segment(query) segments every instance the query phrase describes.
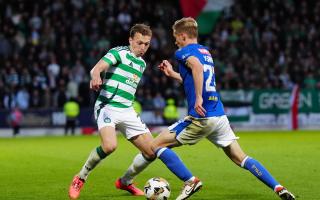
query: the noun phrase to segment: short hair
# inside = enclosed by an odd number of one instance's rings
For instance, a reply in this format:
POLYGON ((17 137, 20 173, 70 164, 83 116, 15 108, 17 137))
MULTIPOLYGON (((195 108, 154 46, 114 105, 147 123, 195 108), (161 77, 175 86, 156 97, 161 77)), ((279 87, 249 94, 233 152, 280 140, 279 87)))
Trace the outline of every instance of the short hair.
POLYGON ((130 32, 130 37, 133 38, 136 33, 140 33, 145 36, 145 35, 150 36, 152 36, 152 31, 150 27, 150 26, 143 24, 135 24, 135 25, 131 27, 130 32))
POLYGON ((175 21, 174 25, 172 27, 173 30, 176 34, 185 33, 191 38, 197 38, 198 36, 198 26, 197 21, 190 17, 185 17, 179 20, 175 21))

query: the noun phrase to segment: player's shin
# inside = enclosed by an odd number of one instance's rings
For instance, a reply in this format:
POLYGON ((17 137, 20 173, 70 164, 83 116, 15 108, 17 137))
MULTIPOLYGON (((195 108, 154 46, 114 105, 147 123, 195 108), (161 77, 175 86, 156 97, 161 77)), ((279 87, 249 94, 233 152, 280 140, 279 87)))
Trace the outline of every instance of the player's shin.
POLYGON ((134 177, 144 170, 154 159, 148 159, 144 157, 141 153, 140 153, 136 155, 132 163, 129 167, 124 175, 124 176, 121 177, 121 182, 126 185, 132 184, 134 177))
POLYGON ((168 148, 158 148, 156 152, 158 158, 167 166, 169 170, 177 176, 180 180, 184 181, 184 182, 192 179, 193 177, 192 173, 190 172, 181 160, 176 154, 175 152, 168 148))
POLYGON ((84 165, 79 173, 79 177, 84 180, 86 180, 90 171, 94 169, 98 163, 108 155, 103 150, 101 146, 97 147, 98 148, 93 149, 84 165))
POLYGON ((256 160, 252 158, 247 156, 242 162, 240 166, 248 170, 255 176, 265 184, 273 190, 278 186, 280 185, 272 176, 265 167, 256 160))

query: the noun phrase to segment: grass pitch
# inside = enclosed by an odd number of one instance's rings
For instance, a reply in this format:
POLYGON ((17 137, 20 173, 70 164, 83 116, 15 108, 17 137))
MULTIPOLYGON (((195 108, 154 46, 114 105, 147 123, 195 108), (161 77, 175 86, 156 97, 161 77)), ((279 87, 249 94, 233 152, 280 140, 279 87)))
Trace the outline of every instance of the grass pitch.
MULTIPOLYGON (((100 144, 98 136, 80 136, 70 137, 45 137, 0 139, 0 200, 15 200, 19 199, 28 200, 60 200, 67 199, 68 188, 73 176, 79 171, 91 150, 100 144)), ((312 131, 283 132, 241 132, 237 134, 240 138, 239 142, 246 153, 260 161, 273 175, 280 182, 296 195, 298 200, 320 200, 319 188, 320 174, 320 133, 312 131)), ((194 195, 191 199, 230 200, 266 200, 279 199, 276 195, 247 171, 236 166, 224 155, 223 151, 204 140, 194 146, 185 146, 175 149, 185 163, 203 182, 204 186, 202 190, 194 195)), ((116 200, 145 199, 142 197, 133 197, 123 191, 115 190, 114 181, 123 174, 138 151, 126 140, 120 135, 116 152, 106 159, 92 172, 81 193, 80 200, 116 200)), ((158 159, 136 178, 137 186, 142 187, 150 177, 160 176, 168 180, 172 190, 170 199, 174 199, 178 194, 182 184, 158 159)))

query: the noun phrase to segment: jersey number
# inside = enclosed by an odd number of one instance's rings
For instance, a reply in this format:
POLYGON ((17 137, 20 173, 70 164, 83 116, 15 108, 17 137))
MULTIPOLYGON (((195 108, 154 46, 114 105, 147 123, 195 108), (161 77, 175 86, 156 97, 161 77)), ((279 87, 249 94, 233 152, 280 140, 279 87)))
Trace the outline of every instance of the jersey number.
POLYGON ((216 92, 216 88, 215 86, 216 86, 214 78, 214 69, 211 65, 205 64, 203 65, 204 69, 204 72, 209 71, 209 74, 206 80, 205 81, 206 86, 205 87, 206 91, 211 92, 216 92))

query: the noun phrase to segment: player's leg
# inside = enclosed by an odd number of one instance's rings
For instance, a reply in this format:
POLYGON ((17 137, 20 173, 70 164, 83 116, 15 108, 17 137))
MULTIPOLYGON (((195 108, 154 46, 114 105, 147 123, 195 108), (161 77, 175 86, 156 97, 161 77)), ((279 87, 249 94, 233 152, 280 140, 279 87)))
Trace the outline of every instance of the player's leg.
POLYGON ((77 199, 79 196, 84 183, 86 180, 90 172, 97 166, 100 161, 104 159, 116 149, 117 145, 117 140, 116 135, 115 128, 110 126, 107 126, 100 129, 99 132, 101 140, 101 145, 96 148, 93 149, 89 155, 85 163, 80 171, 78 175, 75 176, 69 188, 69 197, 72 199, 77 199))
POLYGON ((233 162, 239 166, 243 167, 243 168, 248 170, 255 176, 272 189, 275 189, 275 187, 280 185, 264 167, 256 160, 247 156, 243 151, 239 145, 237 141, 233 141, 231 144, 226 147, 223 148, 223 149, 225 153, 233 162))
POLYGON ((191 178, 193 177, 191 173, 184 164, 174 151, 167 147, 173 147, 182 145, 175 139, 176 135, 168 130, 169 129, 165 129, 156 137, 153 143, 153 149, 159 159, 167 166, 170 171, 176 175, 179 179, 183 181, 187 181, 191 178))
POLYGON ((99 162, 105 158, 116 149, 117 145, 117 139, 116 135, 115 126, 117 122, 115 114, 110 108, 99 105, 95 109, 95 116, 97 123, 100 137, 101 141, 101 145, 93 149, 90 154, 87 160, 80 171, 78 175, 75 176, 69 188, 69 197, 72 199, 77 199, 79 196, 84 183, 87 178, 89 173, 94 169, 99 162))
POLYGON ((291 200, 295 199, 294 195, 292 194, 281 185, 279 183, 262 164, 256 160, 246 155, 242 150, 240 146, 237 141, 232 142, 229 146, 223 148, 224 151, 229 158, 235 163, 243 168, 248 170, 249 171, 261 181, 273 190, 279 195, 281 199, 287 200, 291 200))
MULTIPOLYGON (((286 189, 278 183, 272 176, 264 166, 256 160, 247 156, 243 151, 237 141, 237 138, 234 133, 230 126, 229 122, 226 116, 222 116, 217 123, 217 128, 214 134, 207 138, 218 146, 222 147, 226 155, 236 164, 251 172, 255 176, 261 181, 280 195, 278 191, 286 189)), ((294 199, 294 196, 290 194, 292 193, 286 192, 292 196, 284 199, 294 199)), ((282 195, 283 197, 287 195, 282 195)))
POLYGON ((101 141, 101 145, 94 149, 93 149, 86 162, 82 168, 79 174, 80 178, 86 180, 88 175, 91 170, 95 168, 95 167, 100 161, 104 159, 110 154, 117 148, 117 140, 115 128, 110 126, 106 126, 99 130, 100 137, 101 141))
MULTIPOLYGON (((213 129, 213 133, 206 138, 217 146, 222 148, 227 156, 236 164, 248 170, 255 176, 264 183, 276 192, 277 192, 280 197, 279 191, 285 188, 280 185, 272 176, 267 170, 267 169, 254 159, 247 156, 243 151, 237 141, 238 137, 236 137, 233 131, 230 126, 229 122, 226 116, 219 117, 212 117, 212 124, 214 124, 213 129)), ((294 199, 294 196, 292 195, 293 198, 289 197, 283 199, 294 199)), ((288 194, 292 193, 287 192, 288 194)))
POLYGON ((129 192, 133 195, 137 196, 144 195, 143 191, 136 187, 133 183, 133 179, 149 165, 155 158, 155 156, 152 150, 151 145, 153 138, 150 132, 132 137, 130 140, 141 152, 142 153, 137 154, 133 160, 132 164, 129 167, 123 176, 116 181, 115 184, 116 188, 128 191, 129 192))
POLYGON ((152 135, 148 132, 134 137, 129 140, 142 152, 135 156, 133 162, 130 166, 125 174, 121 179, 126 185, 131 184, 133 179, 137 175, 142 171, 155 159, 155 155, 151 147, 151 146, 153 139, 152 135))
POLYGON ((190 198, 189 197, 193 194, 199 190, 202 186, 202 182, 189 171, 182 161, 176 154, 176 153, 167 147, 174 147, 179 146, 182 144, 193 144, 199 141, 205 135, 199 134, 202 130, 197 131, 189 119, 180 121, 174 124, 160 133, 158 137, 154 140, 153 144, 153 148, 156 153, 158 158, 167 166, 169 170, 173 173, 181 180, 185 182, 185 184, 181 192, 177 198, 177 200, 190 198), (185 128, 188 127, 188 129, 185 128))
POLYGON ((125 113, 126 117, 118 127, 120 131, 124 134, 127 139, 131 142, 139 149, 141 153, 137 154, 133 160, 132 164, 129 167, 123 176, 117 180, 116 180, 115 184, 116 188, 128 191, 133 195, 137 196, 144 195, 143 191, 136 187, 133 183, 133 179, 147 167, 155 158, 154 154, 151 147, 153 137, 147 127, 133 109, 128 109, 125 113))

